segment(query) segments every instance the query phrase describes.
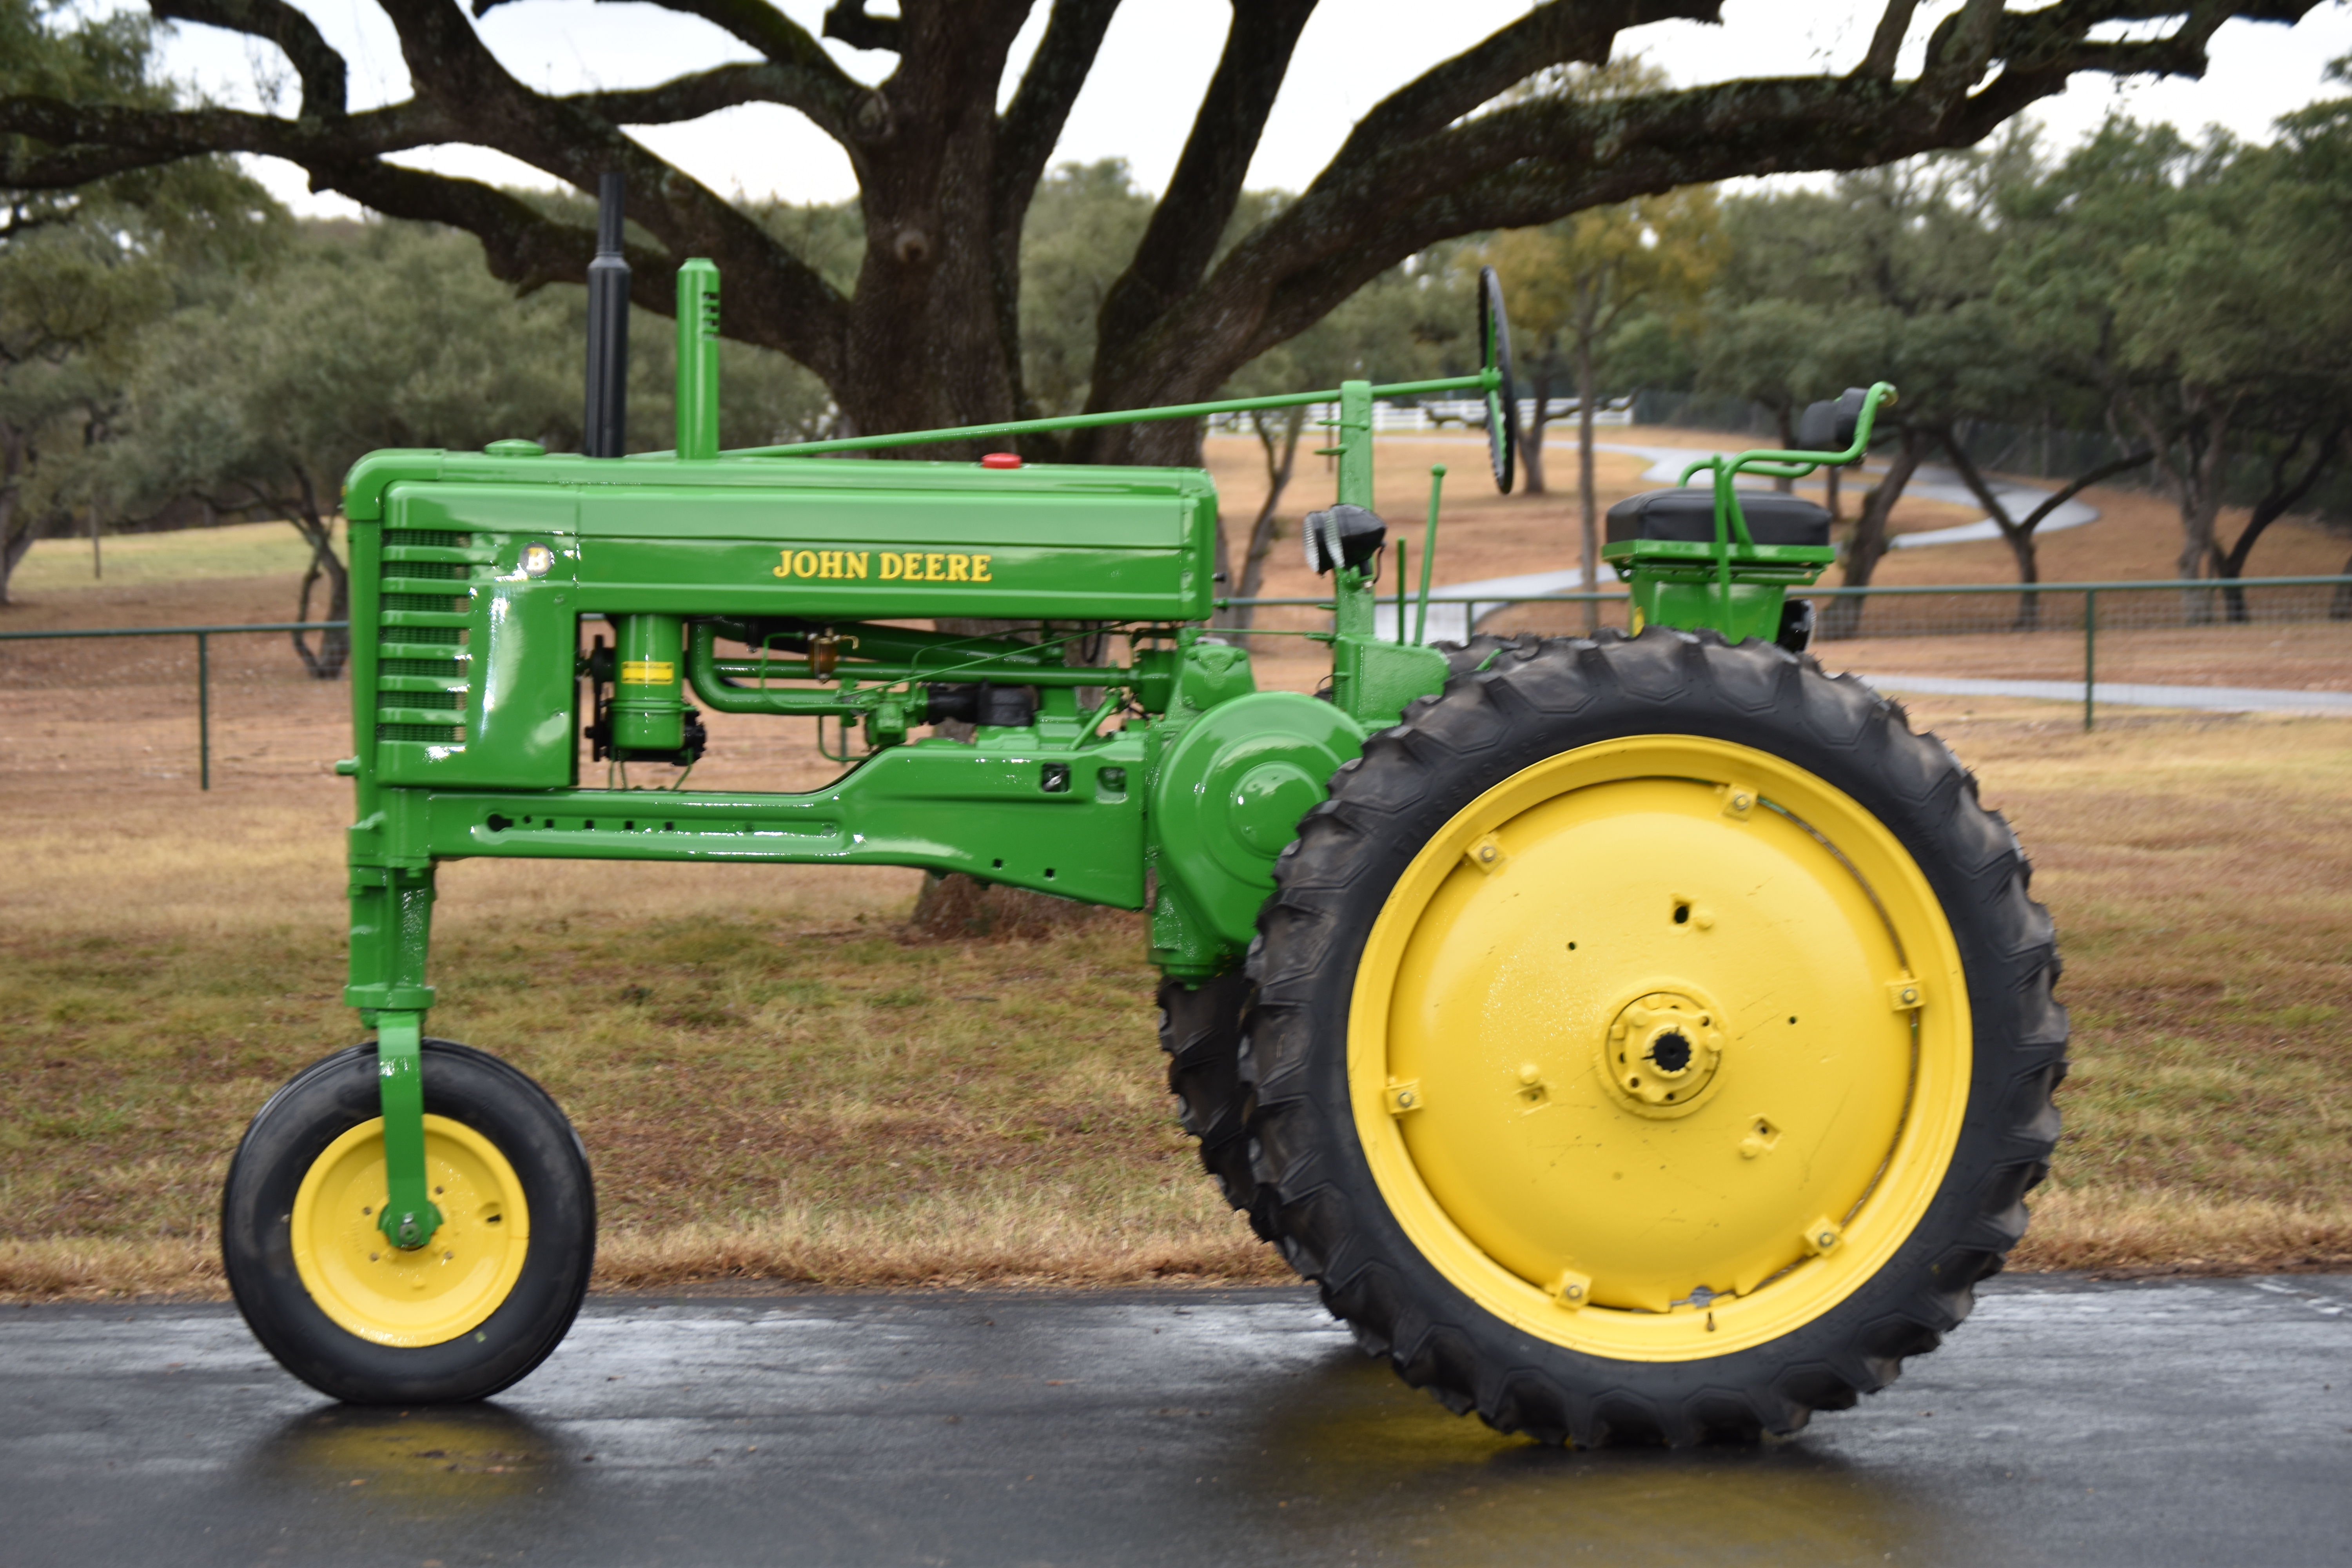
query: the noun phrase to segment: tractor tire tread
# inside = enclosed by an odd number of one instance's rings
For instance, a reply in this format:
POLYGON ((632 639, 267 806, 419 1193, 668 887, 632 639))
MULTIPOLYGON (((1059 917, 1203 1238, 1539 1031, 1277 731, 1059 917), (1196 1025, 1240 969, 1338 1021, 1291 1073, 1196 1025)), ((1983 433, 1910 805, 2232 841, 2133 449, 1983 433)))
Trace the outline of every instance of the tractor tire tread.
POLYGON ((1248 1130, 1256 1216, 1362 1345, 1454 1411, 1473 1411, 1499 1430, 1587 1447, 1615 1441, 1682 1445, 1800 1430, 1814 1410, 1843 1409, 1888 1384, 1969 1315, 1976 1282, 1997 1271, 2025 1227, 2024 1194, 2044 1175, 2059 1127, 2050 1094, 2064 1074, 2065 1011, 2051 993, 2060 973, 2050 919, 2029 894, 2030 865, 2005 821, 1979 805, 1975 781, 1938 739, 1913 731, 1904 710, 1851 676, 1827 677, 1813 659, 1768 643, 1656 628, 1551 640, 1477 638, 1448 653, 1454 671, 1444 690, 1371 739, 1280 858, 1246 966, 1255 990, 1244 1018, 1234 1094, 1248 1130), (1784 753, 1864 803, 1911 848, 1960 942, 1977 1034, 1966 1126, 1941 1188, 1891 1263, 1837 1305, 1780 1339, 1704 1362, 1630 1363, 1534 1342, 1478 1309, 1412 1249, 1378 1194, 1353 1139, 1344 1069, 1320 1035, 1346 1013, 1360 945, 1386 890, 1429 833, 1489 784, 1589 738, 1686 731, 1784 753))
POLYGON ((1200 1160, 1231 1206, 1249 1216, 1264 1240, 1272 1237, 1257 1212, 1257 1188, 1252 1171, 1246 1126, 1247 1103, 1238 1080, 1241 1021, 1250 990, 1246 974, 1238 971, 1194 984, 1165 977, 1159 991, 1159 1026, 1162 1051, 1168 1056, 1168 1086, 1178 1103, 1180 1123, 1197 1142, 1200 1160))

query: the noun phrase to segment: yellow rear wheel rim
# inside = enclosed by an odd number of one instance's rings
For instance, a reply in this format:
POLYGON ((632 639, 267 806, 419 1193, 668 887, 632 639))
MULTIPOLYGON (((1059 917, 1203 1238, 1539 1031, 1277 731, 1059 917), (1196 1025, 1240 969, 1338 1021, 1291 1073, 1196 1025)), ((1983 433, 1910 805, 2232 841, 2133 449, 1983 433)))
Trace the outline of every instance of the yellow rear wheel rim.
POLYGON ((304 1289, 332 1321, 361 1339, 392 1347, 415 1348, 446 1342, 478 1328, 509 1296, 521 1272, 529 1241, 530 1213, 515 1170, 492 1142, 475 1129, 436 1114, 425 1116, 427 1185, 445 1219, 425 1247, 408 1251, 391 1245, 377 1225, 387 1193, 382 1118, 372 1119, 343 1132, 315 1160, 299 1184, 291 1217, 293 1258, 304 1289))
POLYGON ((1348 1041, 1351 1111, 1376 1184, 1412 1244, 1452 1282, 1494 1315, 1554 1344, 1621 1360, 1678 1361, 1712 1357, 1780 1338, 1826 1313, 1884 1268, 1919 1223, 1942 1182, 1966 1112, 1971 1033, 1959 952, 1937 899, 1908 852, 1866 808, 1801 767, 1754 749, 1698 737, 1654 734, 1586 745, 1529 767, 1479 796, 1423 847, 1391 892, 1365 946, 1352 997, 1348 1041))

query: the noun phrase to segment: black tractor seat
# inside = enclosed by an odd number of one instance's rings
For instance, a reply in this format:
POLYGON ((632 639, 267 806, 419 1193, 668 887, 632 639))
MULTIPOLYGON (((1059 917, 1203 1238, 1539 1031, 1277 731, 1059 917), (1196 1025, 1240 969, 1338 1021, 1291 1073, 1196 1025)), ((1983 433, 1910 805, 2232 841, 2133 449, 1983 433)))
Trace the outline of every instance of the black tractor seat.
MULTIPOLYGON (((1647 491, 1614 504, 1606 514, 1607 542, 1643 540, 1711 543, 1715 540, 1714 497, 1712 487, 1678 487, 1647 491)), ((1771 490, 1741 490, 1738 500, 1750 533, 1757 545, 1824 546, 1830 542, 1831 516, 1823 507, 1792 494, 1771 490)))

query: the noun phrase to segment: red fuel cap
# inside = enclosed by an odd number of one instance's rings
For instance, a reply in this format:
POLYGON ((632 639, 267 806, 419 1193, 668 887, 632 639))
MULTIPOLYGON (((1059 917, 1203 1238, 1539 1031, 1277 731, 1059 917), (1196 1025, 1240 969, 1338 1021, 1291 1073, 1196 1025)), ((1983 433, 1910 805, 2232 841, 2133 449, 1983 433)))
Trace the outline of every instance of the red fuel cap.
POLYGON ((985 455, 981 460, 982 468, 992 469, 1019 469, 1023 465, 1023 459, 1017 453, 1006 452, 995 452, 985 455))

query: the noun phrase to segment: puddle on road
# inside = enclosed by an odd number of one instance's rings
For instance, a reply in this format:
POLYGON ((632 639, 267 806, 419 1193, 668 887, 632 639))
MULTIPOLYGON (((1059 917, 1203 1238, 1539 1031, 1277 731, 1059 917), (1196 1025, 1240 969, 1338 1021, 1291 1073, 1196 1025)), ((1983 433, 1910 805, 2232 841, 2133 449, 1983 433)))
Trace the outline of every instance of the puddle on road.
POLYGON ((288 1421, 254 1447, 242 1468, 247 1481, 266 1492, 319 1501, 341 1499, 356 1505, 392 1505, 436 1516, 500 1509, 526 1497, 542 1502, 572 1483, 583 1459, 577 1444, 558 1429, 494 1404, 409 1409, 339 1406, 315 1408, 288 1421))
MULTIPOLYGON (((1243 1437, 1248 1449, 1233 1459, 1256 1520, 1276 1519, 1277 1534, 1296 1532, 1302 1562, 1328 1554, 1335 1533, 1378 1543, 1379 1555, 1420 1564, 1490 1564, 1519 1552, 1643 1563, 1780 1562, 1816 1564, 1939 1560, 1958 1539, 1986 1546, 1986 1521, 1968 1520, 1914 1484, 1820 1451, 1800 1439, 1674 1452, 1661 1449, 1562 1450, 1498 1435, 1473 1417, 1455 1417, 1425 1395, 1401 1388, 1384 1364, 1349 1356, 1308 1372, 1297 1398, 1243 1437)), ((2029 1551, 2008 1561, 2035 1561, 2029 1551)))

